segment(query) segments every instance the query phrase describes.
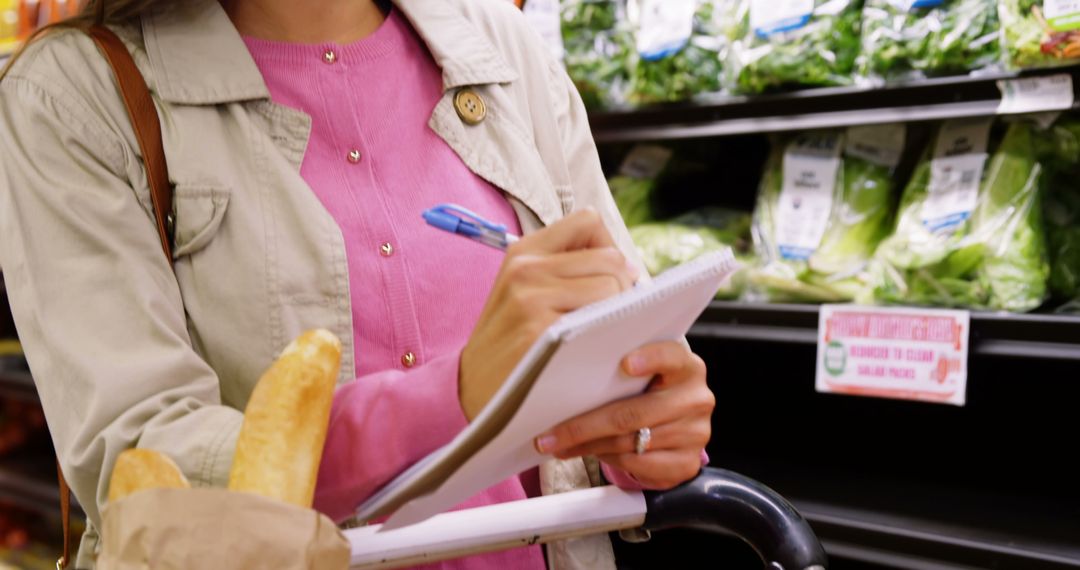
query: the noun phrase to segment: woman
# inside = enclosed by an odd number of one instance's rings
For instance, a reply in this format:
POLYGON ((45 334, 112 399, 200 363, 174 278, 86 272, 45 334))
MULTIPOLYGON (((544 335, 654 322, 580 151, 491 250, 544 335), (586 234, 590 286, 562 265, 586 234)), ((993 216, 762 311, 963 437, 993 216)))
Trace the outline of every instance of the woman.
MULTIPOLYGON (((109 472, 118 452, 136 445, 171 455, 195 485, 224 485, 245 403, 260 373, 287 342, 305 328, 327 327, 343 340, 343 359, 315 505, 338 521, 389 479, 454 436, 474 418, 537 335, 560 315, 629 287, 639 275, 631 244, 608 193, 580 99, 565 75, 508 0, 400 0, 392 6, 368 0, 141 0, 109 0, 108 21, 129 45, 158 103, 171 181, 176 185, 174 267, 161 258, 138 146, 106 63, 88 38, 79 31, 57 31, 30 45, 0 83, 0 150, 3 154, 0 200, 0 256, 21 339, 36 380, 63 469, 93 526, 98 525, 109 472), (418 213, 438 202, 458 202, 526 235, 505 255, 425 227, 418 213)), ((504 482, 471 499, 463 507, 514 500, 587 482, 581 456, 599 457, 607 478, 620 485, 669 489, 699 470, 713 404, 701 361, 680 343, 660 343, 630 353, 622 364, 632 376, 658 376, 648 393, 583 415, 537 438, 538 449, 564 460, 504 482), (634 454, 634 433, 652 427, 651 451, 634 454)), ((535 547, 445 563, 446 568, 542 568, 544 555, 535 547)), ((90 528, 79 552, 78 567, 91 567, 97 534, 90 528)))

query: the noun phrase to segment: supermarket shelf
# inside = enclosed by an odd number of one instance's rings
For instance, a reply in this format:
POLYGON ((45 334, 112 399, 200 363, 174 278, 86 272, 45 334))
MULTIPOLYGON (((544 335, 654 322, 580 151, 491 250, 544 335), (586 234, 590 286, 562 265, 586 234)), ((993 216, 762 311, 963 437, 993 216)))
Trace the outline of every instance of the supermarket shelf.
MULTIPOLYGON (((60 504, 57 484, 55 458, 50 454, 51 446, 47 445, 27 446, 26 449, 0 459, 0 500, 48 517, 59 517, 60 504)), ((73 512, 81 514, 81 509, 72 498, 73 512)))
POLYGON ((38 401, 37 391, 25 361, 21 356, 0 356, 0 398, 12 398, 17 400, 34 402, 38 401))
POLYGON ((1074 91, 1080 88, 1080 66, 1015 73, 991 73, 974 76, 948 77, 882 87, 849 87, 812 89, 772 95, 719 97, 695 103, 658 106, 634 110, 593 113, 590 118, 594 138, 601 143, 668 140, 900 122, 908 122, 995 115, 1002 99, 997 80, 1068 73, 1072 75, 1074 91))
MULTIPOLYGON (((1061 315, 985 313, 974 312, 971 319, 972 334, 971 353, 976 355, 1074 361, 1080 361, 1080 317, 1061 315)), ((819 307, 811 305, 767 304, 717 301, 711 304, 688 334, 692 337, 726 339, 796 344, 817 344, 819 307)))

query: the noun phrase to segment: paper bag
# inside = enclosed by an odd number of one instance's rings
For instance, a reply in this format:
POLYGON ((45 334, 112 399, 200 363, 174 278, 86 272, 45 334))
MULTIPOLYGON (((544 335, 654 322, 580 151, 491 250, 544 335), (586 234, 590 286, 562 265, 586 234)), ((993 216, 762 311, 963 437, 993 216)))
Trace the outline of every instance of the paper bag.
POLYGON ((215 489, 158 489, 139 492, 106 507, 103 514, 101 551, 96 566, 102 570, 203 570, 217 568, 240 570, 273 568, 280 570, 345 570, 349 567, 350 547, 344 536, 329 518, 317 512, 252 494, 215 489))

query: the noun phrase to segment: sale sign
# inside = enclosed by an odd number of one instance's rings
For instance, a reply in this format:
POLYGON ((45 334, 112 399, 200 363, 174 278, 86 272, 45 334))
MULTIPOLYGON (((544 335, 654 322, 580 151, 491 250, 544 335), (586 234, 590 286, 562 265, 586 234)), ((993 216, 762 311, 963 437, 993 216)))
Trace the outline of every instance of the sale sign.
POLYGON ((816 383, 818 392, 931 402, 961 406, 965 405, 970 325, 970 314, 965 311, 931 309, 863 307, 851 305, 824 305, 820 312, 816 383))

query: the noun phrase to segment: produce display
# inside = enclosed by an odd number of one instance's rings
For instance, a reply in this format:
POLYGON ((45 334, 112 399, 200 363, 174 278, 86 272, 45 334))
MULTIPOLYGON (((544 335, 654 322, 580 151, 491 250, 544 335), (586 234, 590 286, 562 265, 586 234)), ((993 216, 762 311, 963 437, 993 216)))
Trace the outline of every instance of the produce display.
POLYGON ((763 176, 754 215, 753 240, 761 264, 751 272, 750 281, 768 300, 780 302, 836 302, 853 300, 865 286, 864 270, 878 243, 887 235, 892 216, 894 185, 892 173, 902 153, 906 131, 901 125, 806 133, 777 141, 763 176))
POLYGON ((1018 311, 1032 310, 1046 299, 1048 268, 1039 195, 1043 171, 1036 148, 1037 126, 1021 120, 992 131, 989 119, 951 121, 942 126, 932 147, 925 154, 903 195, 895 233, 880 246, 876 256, 873 299, 881 302, 1018 311))
POLYGON ((741 35, 732 48, 729 64, 732 90, 743 93, 759 93, 776 88, 792 86, 824 86, 851 84, 861 40, 862 0, 820 0, 778 3, 773 0, 749 0, 749 5, 741 35))
POLYGON ((866 0, 862 24, 862 48, 859 58, 859 71, 862 76, 873 79, 896 80, 918 79, 928 76, 964 73, 996 66, 1000 62, 999 35, 1000 29, 995 0, 866 0))
POLYGON ((1013 69, 1053 66, 1077 62, 1080 58, 1080 10, 1075 3, 1065 0, 999 0, 998 8, 1003 31, 1002 40, 1005 49, 1006 63, 1013 69))
POLYGON ((561 17, 565 67, 588 108, 614 107, 620 105, 625 99, 631 76, 634 72, 636 59, 633 33, 625 16, 622 2, 615 0, 564 0, 561 4, 561 17))

